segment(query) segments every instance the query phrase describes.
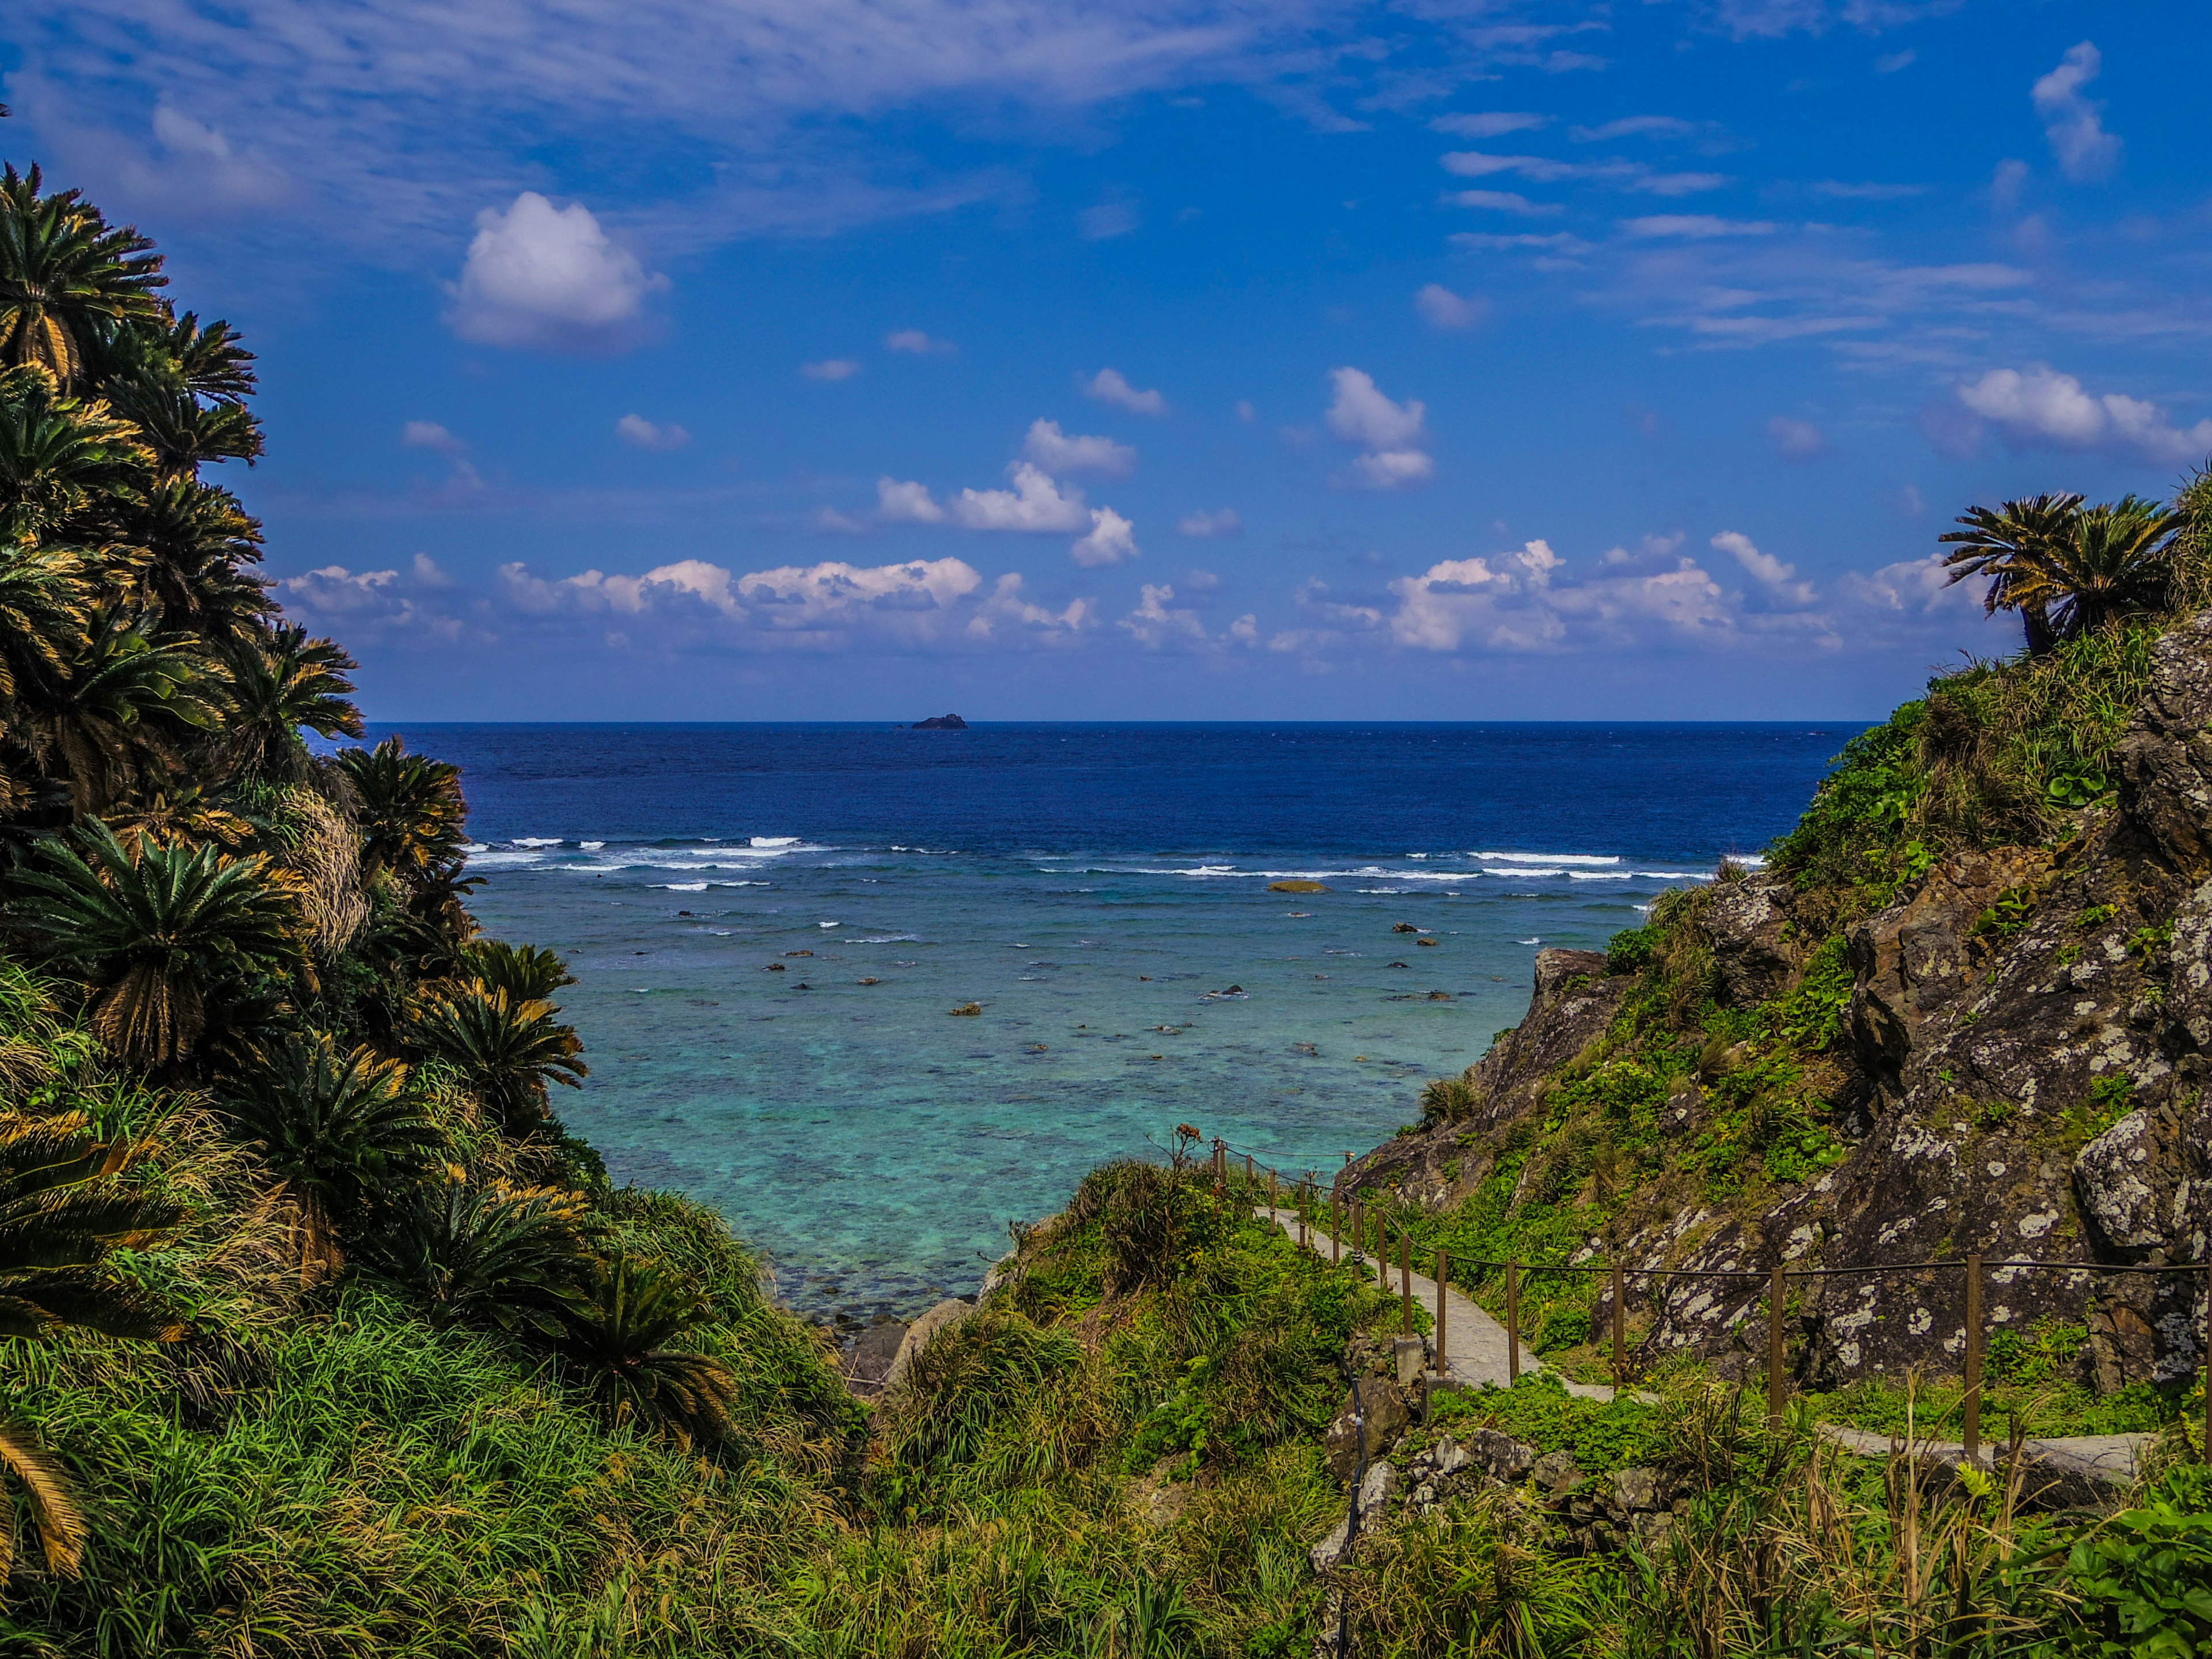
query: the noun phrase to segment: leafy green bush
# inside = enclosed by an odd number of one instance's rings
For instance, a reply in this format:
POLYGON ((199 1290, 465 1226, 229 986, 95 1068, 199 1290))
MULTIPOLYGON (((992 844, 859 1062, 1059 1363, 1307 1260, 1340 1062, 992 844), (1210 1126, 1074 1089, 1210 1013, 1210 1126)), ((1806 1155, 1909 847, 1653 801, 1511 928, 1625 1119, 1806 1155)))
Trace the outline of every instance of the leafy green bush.
POLYGON ((1611 974, 1632 973, 1649 965, 1653 959, 1659 940, 1658 931, 1650 926, 1623 930, 1613 935, 1607 947, 1607 972, 1611 974))

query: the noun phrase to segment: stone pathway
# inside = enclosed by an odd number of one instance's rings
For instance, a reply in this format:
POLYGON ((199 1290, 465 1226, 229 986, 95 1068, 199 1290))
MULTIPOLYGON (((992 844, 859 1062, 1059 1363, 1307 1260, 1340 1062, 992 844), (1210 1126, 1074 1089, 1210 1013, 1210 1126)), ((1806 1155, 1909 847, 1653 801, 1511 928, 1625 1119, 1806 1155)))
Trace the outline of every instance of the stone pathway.
MULTIPOLYGON (((1445 1287, 1445 1380, 1476 1388, 1487 1382, 1503 1389, 1510 1384, 1508 1346, 1504 1327, 1453 1286, 1445 1287)), ((1415 1302, 1434 1316, 1437 1287, 1432 1279, 1416 1273, 1412 1277, 1415 1302)), ((1259 1208, 1255 1213, 1272 1219, 1295 1240, 1299 1220, 1296 1210, 1259 1208)), ((1599 1401, 1610 1401, 1614 1395, 1611 1387, 1561 1380, 1571 1395, 1599 1401)), ((1390 1263, 1382 1271, 1382 1286, 1389 1294, 1401 1295, 1400 1270, 1390 1263)), ((1520 1365, 1523 1374, 1547 1369, 1524 1341, 1521 1346, 1520 1365)), ((1328 1246, 1326 1233, 1309 1230, 1310 1247, 1326 1255, 1328 1246)), ((1364 1263, 1371 1277, 1379 1265, 1370 1258, 1364 1263)))

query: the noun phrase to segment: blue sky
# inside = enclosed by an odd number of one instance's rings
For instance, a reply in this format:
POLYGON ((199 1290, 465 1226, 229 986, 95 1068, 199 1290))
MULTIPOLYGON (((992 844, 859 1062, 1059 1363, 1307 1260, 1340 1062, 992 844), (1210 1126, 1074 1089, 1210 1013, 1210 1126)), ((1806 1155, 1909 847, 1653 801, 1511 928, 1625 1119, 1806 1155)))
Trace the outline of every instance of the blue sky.
POLYGON ((366 707, 379 719, 908 719, 951 708, 973 718, 1832 718, 1879 715, 1943 662, 2014 643, 1932 561, 1936 538, 1966 506, 2046 489, 2163 494, 2212 447, 2212 113, 2192 88, 2212 51, 2212 8, 1947 0, 1655 0, 1602 5, 1220 0, 102 0, 15 9, 0 28, 1 143, 161 240, 182 303, 233 319, 260 352, 270 455, 228 478, 264 520, 286 610, 356 648, 366 707))

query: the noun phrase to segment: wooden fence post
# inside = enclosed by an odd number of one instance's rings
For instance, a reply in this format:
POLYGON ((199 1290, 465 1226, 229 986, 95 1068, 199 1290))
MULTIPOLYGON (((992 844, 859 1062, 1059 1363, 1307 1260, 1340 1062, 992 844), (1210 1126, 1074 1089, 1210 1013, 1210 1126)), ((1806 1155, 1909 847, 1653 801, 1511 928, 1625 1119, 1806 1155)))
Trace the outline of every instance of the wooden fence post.
POLYGON ((1616 1261, 1612 1270, 1613 1310, 1612 1319, 1613 1357, 1615 1395, 1617 1399, 1626 1389, 1625 1328, 1625 1279, 1623 1267, 1616 1261))
POLYGON ((1271 1166, 1269 1190, 1271 1212, 1279 1206, 1279 1190, 1278 1172, 1271 1166))
POLYGON ((1520 1373, 1519 1345, 1519 1293, 1517 1261, 1509 1261, 1506 1266, 1506 1332, 1509 1352, 1508 1357, 1509 1386, 1516 1382, 1520 1373))
POLYGON ((1244 1159, 1246 1180, 1245 1196, 1248 1202, 1254 1188, 1255 1182, 1253 1155, 1247 1153, 1244 1159))
POLYGON ((1440 1374, 1447 1371, 1447 1325, 1446 1302, 1449 1261, 1445 1251, 1440 1248, 1436 1250, 1434 1274, 1436 1289, 1435 1304, 1435 1368, 1440 1374))
POLYGON ((1772 1268, 1770 1284, 1770 1328, 1769 1335, 1767 1422, 1771 1431, 1779 1431, 1783 1420, 1784 1358, 1784 1304, 1785 1296, 1784 1267, 1778 1263, 1772 1268))
POLYGON ((1409 1233, 1401 1230, 1401 1271, 1402 1301, 1401 1334, 1411 1335, 1413 1304, 1411 1263, 1411 1242, 1409 1233))
POLYGON ((1333 1183, 1331 1197, 1331 1217, 1330 1228, 1331 1261, 1333 1267, 1340 1261, 1341 1251, 1341 1197, 1333 1183))
POLYGON ((1297 1243, 1302 1251, 1308 1246, 1308 1225, 1307 1216, 1310 1198, 1310 1180, 1301 1183, 1297 1203, 1298 1223, 1297 1243))
POLYGON ((1978 1462, 1979 1450, 1984 1335, 1982 1328, 1982 1261, 1978 1253, 1970 1253, 1966 1258, 1966 1342, 1962 1436, 1966 1462, 1978 1462))

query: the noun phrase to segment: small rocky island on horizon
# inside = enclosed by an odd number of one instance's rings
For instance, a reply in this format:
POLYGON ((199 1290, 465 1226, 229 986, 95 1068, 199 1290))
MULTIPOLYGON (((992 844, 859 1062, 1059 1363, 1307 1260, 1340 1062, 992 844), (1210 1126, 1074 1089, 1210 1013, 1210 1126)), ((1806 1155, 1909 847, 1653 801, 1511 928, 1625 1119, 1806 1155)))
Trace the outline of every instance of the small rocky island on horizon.
POLYGON ((908 730, 943 730, 951 731, 968 729, 968 724, 959 714, 949 713, 945 715, 916 721, 908 730))

